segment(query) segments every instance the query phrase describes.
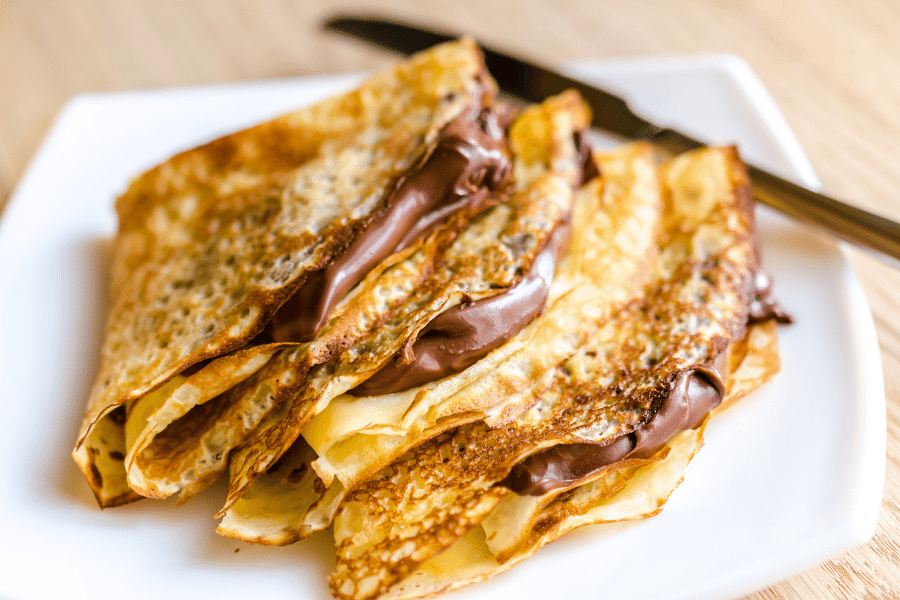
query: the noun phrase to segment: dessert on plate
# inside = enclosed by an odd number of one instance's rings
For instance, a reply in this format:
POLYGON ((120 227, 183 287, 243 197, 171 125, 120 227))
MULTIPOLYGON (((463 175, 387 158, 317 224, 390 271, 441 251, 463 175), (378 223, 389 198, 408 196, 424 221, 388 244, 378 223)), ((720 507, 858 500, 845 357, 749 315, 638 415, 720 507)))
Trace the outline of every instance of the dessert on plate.
POLYGON ((110 307, 100 364, 73 455, 103 508, 147 498, 190 499, 222 475, 230 481, 217 532, 238 540, 273 545, 292 543, 333 524, 338 558, 330 589, 339 598, 419 597, 459 587, 507 569, 576 526, 647 517, 659 511, 700 446, 707 417, 770 378, 779 369, 775 320, 784 318, 759 267, 749 180, 734 148, 706 148, 661 162, 647 144, 633 144, 598 153, 585 140, 591 112, 575 91, 519 108, 500 99, 475 44, 464 39, 432 48, 371 77, 353 91, 183 152, 134 179, 116 204, 120 227, 114 243, 110 307))

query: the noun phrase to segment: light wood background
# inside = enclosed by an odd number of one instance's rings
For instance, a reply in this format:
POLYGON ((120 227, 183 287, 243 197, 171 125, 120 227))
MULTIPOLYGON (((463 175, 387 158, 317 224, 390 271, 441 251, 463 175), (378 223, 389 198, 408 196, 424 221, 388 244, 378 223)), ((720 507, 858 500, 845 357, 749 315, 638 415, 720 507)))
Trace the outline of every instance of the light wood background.
MULTIPOLYGON (((694 52, 732 52, 747 60, 775 98, 830 193, 900 220, 900 2, 896 0, 731 0, 628 0, 620 2, 588 0, 519 1, 513 0, 445 0, 329 2, 321 0, 0 0, 0 210, 5 203, 60 108, 76 93, 190 85, 371 69, 390 60, 387 56, 317 31, 321 19, 342 10, 387 13, 468 33, 488 43, 540 58, 544 62, 694 52)), ((853 260, 871 302, 881 347, 887 397, 887 478, 879 527, 871 543, 749 597, 755 599, 900 598, 900 471, 897 458, 900 451, 900 271, 854 251, 853 260)))

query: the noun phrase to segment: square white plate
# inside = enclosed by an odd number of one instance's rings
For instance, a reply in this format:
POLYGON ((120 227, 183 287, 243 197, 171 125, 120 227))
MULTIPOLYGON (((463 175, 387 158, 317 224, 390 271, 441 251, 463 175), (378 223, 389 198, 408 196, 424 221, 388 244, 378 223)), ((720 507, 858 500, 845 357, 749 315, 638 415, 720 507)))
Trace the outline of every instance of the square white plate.
MULTIPOLYGON (((132 176, 180 150, 353 86, 358 74, 199 88, 81 96, 66 106, 0 220, 0 515, 0 597, 8 600, 124 597, 135 599, 214 597, 223 600, 261 594, 268 599, 329 598, 326 579, 335 559, 328 532, 286 548, 255 547, 215 536, 212 516, 224 496, 219 485, 176 511, 173 502, 145 502, 101 512, 69 456, 96 364, 104 316, 108 242, 116 227, 113 202, 132 176)), ((874 531, 882 491, 885 455, 885 406, 880 361, 871 317, 862 290, 837 244, 761 208, 760 231, 765 266, 775 277, 777 295, 798 322, 782 329, 783 370, 775 380, 711 422, 706 444, 689 468, 685 480, 658 517, 633 524, 584 528, 543 549, 537 556, 496 579, 454 593, 455 598, 728 598, 768 585, 867 540, 874 531)), ((759 81, 741 60, 726 55, 577 64, 572 70, 622 91, 643 113, 714 143, 738 143, 745 158, 813 186, 818 183, 798 144, 759 81)))

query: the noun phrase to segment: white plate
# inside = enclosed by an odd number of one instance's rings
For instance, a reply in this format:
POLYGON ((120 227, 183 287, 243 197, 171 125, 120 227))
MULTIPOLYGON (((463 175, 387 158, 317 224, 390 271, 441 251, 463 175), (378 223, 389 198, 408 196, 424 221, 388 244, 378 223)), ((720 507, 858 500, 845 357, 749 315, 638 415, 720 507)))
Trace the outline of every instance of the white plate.
MULTIPOLYGON (((222 600, 264 594, 267 599, 328 598, 326 578, 335 558, 326 532, 287 548, 254 547, 217 537, 212 516, 224 496, 220 485, 176 511, 173 502, 145 502, 101 512, 69 456, 97 360, 103 321, 108 241, 116 228, 112 200, 135 174, 179 150, 352 86, 360 76, 340 76, 200 88, 82 96, 67 105, 0 220, 0 516, 0 597, 7 599, 213 597, 222 600)), ((775 380, 716 419, 709 427, 706 444, 660 516, 640 523, 604 528, 584 528, 551 545, 511 572, 455 593, 455 598, 724 598, 746 593, 809 567, 868 539, 874 530, 882 490, 885 454, 885 404, 879 356, 869 309, 857 280, 836 243, 761 209, 760 228, 765 265, 775 276, 778 296, 798 322, 782 330, 783 371, 775 380)), ((730 56, 703 56, 578 65, 577 71, 623 91, 644 112, 714 142, 738 142, 745 157, 811 185, 818 184, 808 162, 768 95, 744 63, 730 56)))

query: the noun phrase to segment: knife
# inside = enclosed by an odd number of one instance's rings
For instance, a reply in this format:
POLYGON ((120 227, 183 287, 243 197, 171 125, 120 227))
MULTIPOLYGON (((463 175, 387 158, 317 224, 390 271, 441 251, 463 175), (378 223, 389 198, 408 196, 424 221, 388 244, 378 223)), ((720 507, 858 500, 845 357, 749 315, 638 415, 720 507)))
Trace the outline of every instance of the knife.
MULTIPOLYGON (((672 155, 701 147, 703 143, 673 129, 658 126, 636 114, 621 97, 585 82, 565 75, 554 69, 538 65, 501 51, 480 44, 487 68, 503 92, 533 104, 570 88, 578 90, 593 109, 593 126, 624 140, 649 141, 672 155)), ((791 217, 821 228, 846 241, 900 260, 900 224, 803 187, 755 166, 747 165, 757 201, 774 208, 791 217)), ((322 24, 325 30, 349 36, 404 55, 410 55, 440 43, 458 39, 460 35, 376 17, 342 16, 329 19, 322 24)))

